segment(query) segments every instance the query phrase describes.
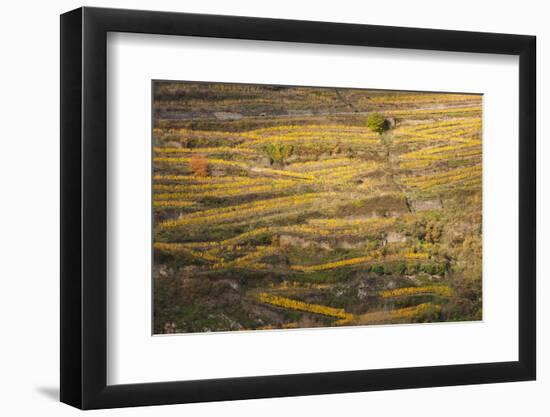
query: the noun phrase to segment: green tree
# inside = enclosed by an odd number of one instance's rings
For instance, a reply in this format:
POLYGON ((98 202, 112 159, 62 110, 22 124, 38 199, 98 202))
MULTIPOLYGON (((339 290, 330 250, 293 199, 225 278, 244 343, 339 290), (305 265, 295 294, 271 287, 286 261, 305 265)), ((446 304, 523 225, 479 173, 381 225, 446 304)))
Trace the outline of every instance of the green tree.
POLYGON ((377 133, 381 134, 386 131, 389 127, 389 123, 382 114, 378 113, 370 113, 367 119, 367 127, 371 130, 377 133))

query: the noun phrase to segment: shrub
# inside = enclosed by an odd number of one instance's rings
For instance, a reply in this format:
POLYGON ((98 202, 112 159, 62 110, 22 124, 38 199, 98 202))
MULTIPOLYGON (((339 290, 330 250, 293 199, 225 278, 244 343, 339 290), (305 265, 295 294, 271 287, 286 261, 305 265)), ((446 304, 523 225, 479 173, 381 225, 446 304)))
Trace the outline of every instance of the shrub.
POLYGON ((265 149, 267 154, 270 159, 270 163, 284 164, 286 159, 287 159, 292 155, 294 148, 292 145, 270 143, 266 145, 265 149))
POLYGON ((389 123, 382 114, 378 113, 370 113, 367 119, 367 127, 371 130, 377 133, 381 134, 389 128, 389 123))
POLYGON ((383 275, 384 273, 384 267, 381 265, 377 265, 372 267, 372 272, 373 272, 379 275, 383 275))
POLYGON ((425 303, 418 306, 416 313, 416 315, 413 320, 420 323, 433 322, 441 320, 441 311, 442 309, 440 305, 429 303, 425 303))
POLYGON ((194 175, 201 177, 204 177, 208 175, 208 164, 207 160, 203 157, 199 155, 193 155, 190 160, 190 168, 194 175))
POLYGON ((414 227, 414 234, 420 241, 424 242, 433 243, 437 243, 441 240, 443 233, 443 226, 437 220, 432 220, 420 219, 415 222, 414 227))
POLYGON ((399 263, 397 267, 397 271, 398 271, 400 275, 405 275, 407 271, 407 265, 404 263, 399 263))

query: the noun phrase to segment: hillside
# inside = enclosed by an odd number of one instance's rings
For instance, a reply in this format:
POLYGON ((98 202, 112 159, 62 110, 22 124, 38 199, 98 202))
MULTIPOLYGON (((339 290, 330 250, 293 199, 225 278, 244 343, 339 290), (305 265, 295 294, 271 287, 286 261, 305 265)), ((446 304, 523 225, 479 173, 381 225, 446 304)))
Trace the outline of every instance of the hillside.
POLYGON ((154 333, 192 332, 474 320, 481 320, 482 176, 482 96, 369 90, 171 82, 155 82, 153 99, 154 323, 154 333), (375 112, 384 116, 387 130, 380 135, 367 127, 367 120, 375 112))

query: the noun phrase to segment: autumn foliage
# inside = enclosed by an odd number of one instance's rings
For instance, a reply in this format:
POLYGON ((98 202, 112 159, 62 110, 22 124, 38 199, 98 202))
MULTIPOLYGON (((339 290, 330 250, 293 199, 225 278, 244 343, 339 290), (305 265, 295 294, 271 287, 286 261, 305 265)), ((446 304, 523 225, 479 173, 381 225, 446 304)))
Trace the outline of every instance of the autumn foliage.
POLYGON ((202 156, 198 155, 193 155, 190 159, 190 168, 194 175, 201 177, 206 177, 208 174, 208 163, 206 159, 202 156))

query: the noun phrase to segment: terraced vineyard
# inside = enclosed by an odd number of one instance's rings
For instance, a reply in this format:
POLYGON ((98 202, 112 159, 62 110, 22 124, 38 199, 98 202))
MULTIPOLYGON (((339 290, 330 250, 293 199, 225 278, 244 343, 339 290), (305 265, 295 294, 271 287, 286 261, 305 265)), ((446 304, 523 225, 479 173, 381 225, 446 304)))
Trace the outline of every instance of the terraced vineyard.
POLYGON ((482 97, 474 94, 448 94, 175 82, 155 82, 153 103, 154 333, 170 333, 475 320, 481 320, 481 261, 482 97), (368 123, 373 114, 383 115, 384 127, 379 134, 368 123))

